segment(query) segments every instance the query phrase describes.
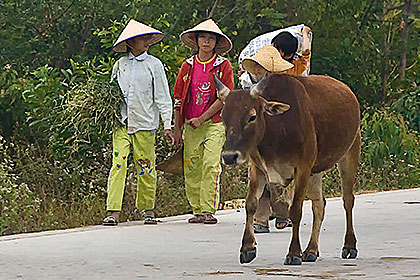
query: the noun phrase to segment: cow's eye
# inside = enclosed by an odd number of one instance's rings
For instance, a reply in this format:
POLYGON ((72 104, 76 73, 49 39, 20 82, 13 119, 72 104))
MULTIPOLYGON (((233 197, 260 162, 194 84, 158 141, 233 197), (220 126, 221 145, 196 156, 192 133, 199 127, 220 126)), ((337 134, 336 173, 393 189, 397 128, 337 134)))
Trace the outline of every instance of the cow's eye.
POLYGON ((252 115, 252 117, 251 115, 248 121, 248 123, 255 121, 256 117, 256 115, 252 115))

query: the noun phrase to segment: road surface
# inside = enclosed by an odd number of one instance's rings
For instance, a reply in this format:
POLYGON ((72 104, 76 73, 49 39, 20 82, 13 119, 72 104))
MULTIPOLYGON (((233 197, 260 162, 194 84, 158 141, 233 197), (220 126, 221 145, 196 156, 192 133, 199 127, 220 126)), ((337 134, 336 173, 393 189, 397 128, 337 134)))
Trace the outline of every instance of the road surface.
MULTIPOLYGON (((358 239, 359 254, 357 260, 342 260, 340 256, 344 233, 344 212, 340 198, 327 199, 326 215, 320 238, 320 257, 316 263, 304 263, 300 266, 286 266, 282 264, 287 251, 291 234, 290 228, 278 232, 271 223, 271 233, 257 235, 257 257, 251 264, 239 265, 239 252, 244 225, 245 209, 219 211, 216 215, 220 222, 215 225, 187 224, 188 215, 165 218, 157 225, 144 225, 140 222, 123 223, 116 227, 95 226, 66 230, 6 236, 0 238, 0 279, 165 279, 420 279, 420 189, 414 189, 380 193, 366 194, 357 196, 354 214, 356 235, 358 239)), ((311 219, 310 202, 305 201, 301 232, 302 249, 306 248, 311 228, 311 219)))

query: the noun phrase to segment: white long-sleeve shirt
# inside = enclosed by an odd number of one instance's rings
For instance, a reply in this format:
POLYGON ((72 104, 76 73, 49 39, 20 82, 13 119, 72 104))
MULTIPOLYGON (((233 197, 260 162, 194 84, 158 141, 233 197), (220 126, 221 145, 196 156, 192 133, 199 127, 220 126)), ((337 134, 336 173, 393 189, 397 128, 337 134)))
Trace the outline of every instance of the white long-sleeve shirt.
POLYGON ((172 111, 172 101, 163 65, 159 59, 145 52, 136 57, 131 53, 121 58, 114 64, 111 79, 111 81, 116 78, 124 97, 124 101, 121 107, 121 123, 127 122, 127 133, 132 134, 141 130, 153 130, 158 128, 159 124, 159 113, 165 129, 171 129, 172 111))

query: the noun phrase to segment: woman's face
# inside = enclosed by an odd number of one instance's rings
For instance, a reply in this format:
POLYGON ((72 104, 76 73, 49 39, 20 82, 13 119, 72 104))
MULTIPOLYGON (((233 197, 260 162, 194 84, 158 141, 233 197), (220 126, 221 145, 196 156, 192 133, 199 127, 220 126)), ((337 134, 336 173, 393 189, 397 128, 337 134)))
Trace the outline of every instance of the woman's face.
POLYGON ((280 49, 279 51, 283 59, 284 59, 290 62, 290 60, 293 58, 293 54, 288 55, 284 55, 286 54, 280 49))
POLYGON ((198 36, 197 41, 198 46, 200 51, 209 52, 213 52, 216 45, 216 43, 217 39, 215 34, 205 32, 201 32, 198 36))
POLYGON ((144 36, 139 36, 128 40, 127 42, 133 52, 138 53, 142 53, 145 51, 147 51, 150 45, 150 41, 152 37, 151 35, 142 35, 144 36))
POLYGON ((267 72, 267 70, 263 67, 260 65, 256 63, 255 63, 252 73, 257 80, 258 81, 262 79, 267 72))

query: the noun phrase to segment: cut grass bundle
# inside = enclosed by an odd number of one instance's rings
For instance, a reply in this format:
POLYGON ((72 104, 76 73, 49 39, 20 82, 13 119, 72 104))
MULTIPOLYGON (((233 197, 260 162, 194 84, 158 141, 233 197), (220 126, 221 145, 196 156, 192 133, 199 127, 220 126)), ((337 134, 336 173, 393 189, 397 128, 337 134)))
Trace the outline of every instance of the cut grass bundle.
POLYGON ((58 140, 63 140, 64 146, 72 146, 73 151, 78 150, 80 143, 92 144, 98 141, 102 144, 110 139, 112 128, 116 121, 116 115, 119 114, 120 106, 123 101, 123 96, 118 86, 115 82, 111 83, 102 80, 90 79, 85 83, 77 86, 68 92, 68 98, 62 106, 61 117, 62 115, 62 123, 56 125, 55 130, 58 140))

